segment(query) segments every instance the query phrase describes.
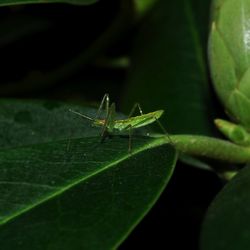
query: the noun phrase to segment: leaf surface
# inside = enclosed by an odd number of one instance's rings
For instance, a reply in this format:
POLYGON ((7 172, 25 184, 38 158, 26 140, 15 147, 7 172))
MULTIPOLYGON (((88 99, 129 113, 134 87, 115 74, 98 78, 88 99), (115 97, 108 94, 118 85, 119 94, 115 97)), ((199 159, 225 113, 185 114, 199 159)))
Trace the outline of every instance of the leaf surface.
POLYGON ((68 111, 69 107, 93 117, 95 109, 91 109, 48 102, 34 102, 2 101, 0 110, 1 138, 3 138, 0 153, 0 238, 2 250, 21 249, 112 249, 119 245, 153 205, 168 182, 175 166, 176 156, 175 150, 163 139, 138 136, 133 136, 132 152, 128 153, 128 136, 115 135, 101 143, 99 134, 99 130, 92 128, 88 121, 81 119, 68 111), (76 131, 71 131, 70 126, 76 131))

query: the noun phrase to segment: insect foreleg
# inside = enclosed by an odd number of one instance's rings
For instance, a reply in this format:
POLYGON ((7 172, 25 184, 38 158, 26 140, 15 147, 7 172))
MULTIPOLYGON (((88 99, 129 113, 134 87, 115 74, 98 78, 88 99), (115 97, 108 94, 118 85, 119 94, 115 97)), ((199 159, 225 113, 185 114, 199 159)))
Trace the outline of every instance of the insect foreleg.
POLYGON ((111 133, 114 127, 115 115, 115 105, 114 103, 110 106, 109 111, 106 118, 105 117, 105 121, 102 129, 101 136, 101 141, 103 142, 108 134, 109 134, 110 131, 111 133))
POLYGON ((109 96, 110 95, 106 93, 103 97, 102 101, 101 102, 95 117, 95 119, 99 119, 100 117, 101 112, 103 108, 105 102, 105 107, 106 117, 108 116, 109 110, 109 99, 110 101, 109 96))
POLYGON ((108 134, 108 129, 110 117, 110 115, 108 115, 105 120, 104 124, 102 128, 101 135, 101 142, 103 142, 107 136, 108 134))
POLYGON ((129 140, 128 151, 131 152, 132 146, 132 127, 130 124, 129 129, 129 140))

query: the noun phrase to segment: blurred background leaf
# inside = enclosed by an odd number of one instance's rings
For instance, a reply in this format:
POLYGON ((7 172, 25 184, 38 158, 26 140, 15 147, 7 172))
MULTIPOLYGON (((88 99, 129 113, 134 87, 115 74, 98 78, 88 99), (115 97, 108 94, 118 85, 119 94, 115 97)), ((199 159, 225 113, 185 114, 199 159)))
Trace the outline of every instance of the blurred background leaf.
POLYGON ((235 249, 240 250, 247 249, 250 244, 249 234, 250 230, 249 220, 250 214, 249 208, 250 204, 249 191, 250 193, 250 168, 248 166, 243 169, 223 188, 209 207, 203 226, 201 236, 201 250, 213 250, 226 249, 231 250, 235 249))
POLYGON ((184 1, 186 0, 168 1, 160 0, 156 4, 140 27, 137 33, 131 60, 131 65, 126 88, 126 93, 123 97, 124 103, 124 107, 128 110, 131 103, 137 101, 141 103, 146 112, 162 108, 166 110, 164 122, 171 133, 175 133, 212 134, 212 123, 215 111, 212 102, 208 80, 206 57, 207 31, 208 21, 208 12, 210 0, 202 1, 184 1))
POLYGON ((38 4, 45 3, 65 3, 74 4, 83 5, 92 4, 98 1, 99 0, 1 0, 0 2, 0 6, 14 5, 25 4, 31 4, 40 3, 38 4))
POLYGON ((69 108, 87 115, 94 117, 96 113, 95 109, 86 108, 78 106, 66 105, 60 102, 44 101, 30 101, 7 99, 2 99, 0 102, 0 148, 9 148, 20 147, 26 145, 38 144, 62 140, 67 140, 70 142, 71 139, 75 138, 99 136, 100 132, 100 129, 91 126, 91 122, 83 119, 73 113, 69 112, 69 108))
POLYGON ((145 1, 138 0, 134 0, 135 7, 137 12, 140 17, 141 17, 151 9, 158 0, 143 0, 145 1))

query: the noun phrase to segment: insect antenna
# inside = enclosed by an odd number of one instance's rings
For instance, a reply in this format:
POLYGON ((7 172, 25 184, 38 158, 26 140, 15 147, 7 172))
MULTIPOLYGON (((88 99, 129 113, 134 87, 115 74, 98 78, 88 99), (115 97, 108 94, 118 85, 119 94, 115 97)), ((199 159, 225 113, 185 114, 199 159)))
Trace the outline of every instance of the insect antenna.
POLYGON ((80 113, 73 110, 69 109, 69 111, 82 117, 89 120, 94 121, 96 120, 90 117, 80 113))

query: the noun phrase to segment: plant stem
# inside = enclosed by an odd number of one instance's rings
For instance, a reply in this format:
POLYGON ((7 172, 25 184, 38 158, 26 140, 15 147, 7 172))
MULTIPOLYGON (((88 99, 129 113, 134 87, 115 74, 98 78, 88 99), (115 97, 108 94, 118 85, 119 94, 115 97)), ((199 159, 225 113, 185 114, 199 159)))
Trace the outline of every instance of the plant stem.
MULTIPOLYGON (((225 140, 218 139, 204 136, 190 135, 171 135, 170 138, 176 149, 181 152, 184 153, 195 156, 205 157, 209 158, 228 162, 233 163, 245 163, 250 162, 250 147, 246 147, 237 145, 225 140)), ((166 136, 158 138, 157 144, 166 143, 166 136)))

